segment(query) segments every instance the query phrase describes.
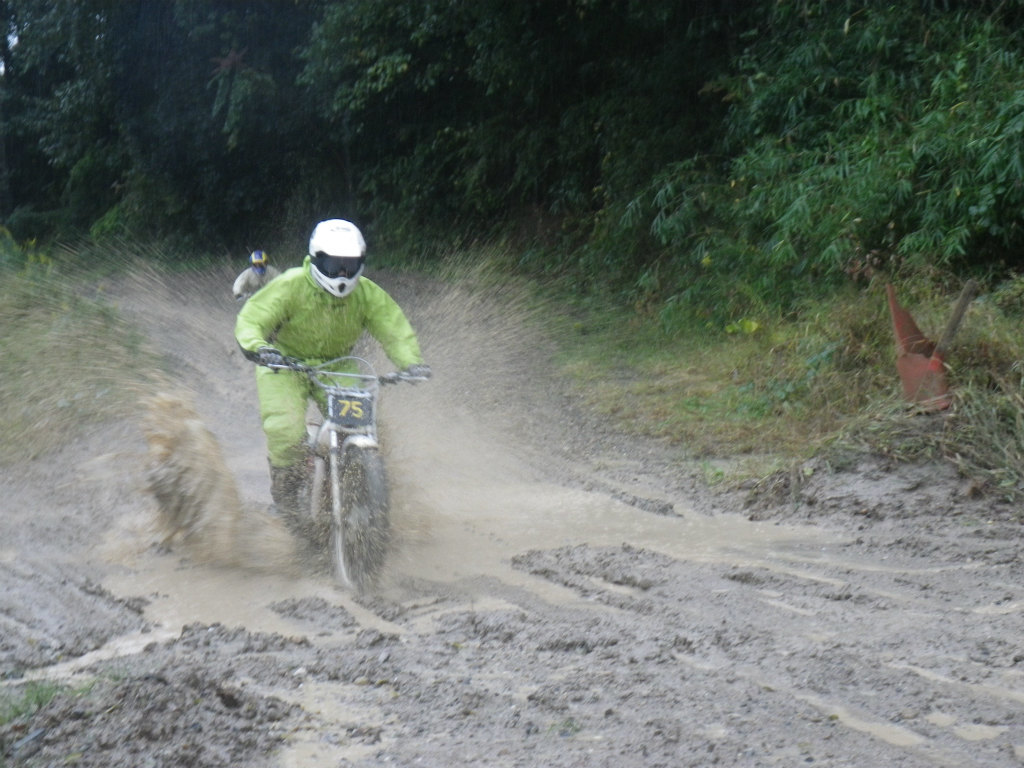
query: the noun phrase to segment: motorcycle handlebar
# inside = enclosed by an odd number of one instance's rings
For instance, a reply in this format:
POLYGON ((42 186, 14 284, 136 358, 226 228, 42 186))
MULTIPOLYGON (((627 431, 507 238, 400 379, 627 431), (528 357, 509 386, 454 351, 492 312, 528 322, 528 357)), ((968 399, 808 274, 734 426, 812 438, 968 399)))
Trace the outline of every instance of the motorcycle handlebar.
POLYGON ((415 376, 404 371, 395 371, 387 374, 379 375, 378 380, 383 384, 395 384, 403 381, 413 383, 429 381, 428 377, 424 376, 415 376))
MULTIPOLYGON (((323 371, 315 367, 309 365, 298 359, 292 358, 285 358, 285 364, 264 364, 257 361, 257 365, 261 365, 275 371, 289 370, 304 373, 310 376, 314 376, 323 371)), ((428 377, 413 375, 405 371, 394 371, 389 373, 378 375, 377 380, 382 384, 396 384, 400 382, 415 383, 429 381, 428 377)))

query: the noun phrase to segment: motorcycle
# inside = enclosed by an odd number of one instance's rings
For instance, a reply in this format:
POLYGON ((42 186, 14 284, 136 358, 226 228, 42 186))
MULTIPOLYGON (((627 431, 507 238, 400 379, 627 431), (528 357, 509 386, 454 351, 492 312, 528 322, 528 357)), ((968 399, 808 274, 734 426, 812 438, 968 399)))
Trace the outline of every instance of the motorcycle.
POLYGON ((346 356, 313 366, 288 357, 283 364, 268 364, 272 370, 289 370, 303 373, 323 392, 326 403, 322 423, 307 424, 307 446, 310 462, 308 483, 310 524, 313 530, 329 528, 329 550, 336 578, 343 585, 362 594, 376 581, 386 561, 390 539, 388 483, 377 434, 377 412, 381 386, 403 382, 413 383, 427 381, 425 377, 397 371, 378 376, 370 362, 358 357, 346 356))

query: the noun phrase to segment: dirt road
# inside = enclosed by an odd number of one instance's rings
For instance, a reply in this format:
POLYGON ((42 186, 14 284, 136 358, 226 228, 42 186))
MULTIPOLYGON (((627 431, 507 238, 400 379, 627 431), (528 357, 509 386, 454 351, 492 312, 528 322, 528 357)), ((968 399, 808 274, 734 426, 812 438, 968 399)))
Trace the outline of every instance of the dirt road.
MULTIPOLYGON (((2 755, 12 765, 147 766, 798 766, 1024 766, 1024 576, 1020 514, 997 500, 976 497, 943 466, 892 469, 873 463, 842 474, 807 471, 781 495, 752 504, 742 493, 711 494, 679 452, 609 434, 546 375, 546 354, 515 307, 391 274, 376 276, 406 308, 436 374, 430 384, 388 391, 382 407, 397 540, 384 582, 373 597, 355 599, 310 565, 300 574, 199 565, 184 551, 154 548, 153 501, 142 487, 146 445, 136 421, 107 424, 53 456, 39 458, 0 475, 0 673, 5 695, 51 679, 71 686, 38 711, 0 728, 2 755)), ((144 279, 106 288, 122 311, 133 316, 164 355, 218 443, 248 510, 269 504, 268 481, 251 368, 233 345, 232 272, 214 271, 200 278, 155 284, 144 279)))

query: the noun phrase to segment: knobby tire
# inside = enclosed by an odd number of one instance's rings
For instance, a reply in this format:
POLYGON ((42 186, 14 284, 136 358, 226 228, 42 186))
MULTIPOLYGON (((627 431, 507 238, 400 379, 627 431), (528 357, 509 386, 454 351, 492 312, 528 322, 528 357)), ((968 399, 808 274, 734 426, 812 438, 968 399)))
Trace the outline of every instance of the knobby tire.
POLYGON ((390 536, 388 491, 383 461, 378 451, 351 447, 347 450, 343 466, 334 468, 340 476, 341 526, 332 525, 332 550, 338 577, 361 593, 371 587, 379 575, 386 560, 390 536))

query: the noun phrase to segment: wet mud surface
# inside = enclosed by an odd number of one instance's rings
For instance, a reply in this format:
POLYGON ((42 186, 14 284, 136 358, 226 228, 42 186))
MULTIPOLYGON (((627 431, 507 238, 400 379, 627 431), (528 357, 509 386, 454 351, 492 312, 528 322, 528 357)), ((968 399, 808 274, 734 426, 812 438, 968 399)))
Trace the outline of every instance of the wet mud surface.
MULTIPOLYGON (((67 686, 47 704, 0 727, 0 753, 9 765, 152 766, 451 766, 1024 766, 1024 573, 1020 511, 993 498, 980 497, 946 466, 895 467, 871 460, 839 473, 811 467, 796 480, 743 491, 711 492, 679 452, 609 434, 554 382, 522 374, 545 369, 544 349, 530 340, 527 318, 476 297, 420 289, 410 278, 378 275, 409 313, 436 374, 431 384, 388 392, 382 407, 396 541, 385 578, 374 593, 358 597, 337 587, 312 558, 279 570, 262 541, 262 562, 245 563, 252 535, 223 563, 200 561, 185 547, 156 547, 153 500, 145 489, 146 444, 137 422, 114 423, 0 476, 0 693, 13 697, 45 682, 67 686)), ((184 285, 138 280, 109 291, 124 312, 136 314, 220 446, 248 523, 261 520, 270 495, 251 369, 234 348, 230 271, 184 285)))

